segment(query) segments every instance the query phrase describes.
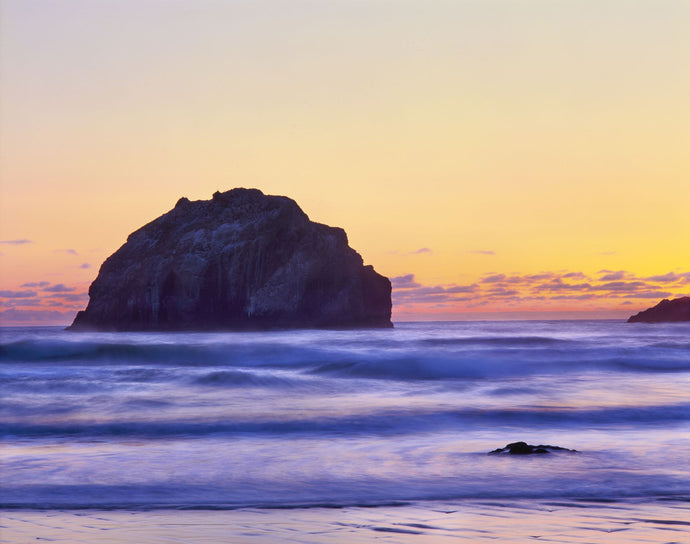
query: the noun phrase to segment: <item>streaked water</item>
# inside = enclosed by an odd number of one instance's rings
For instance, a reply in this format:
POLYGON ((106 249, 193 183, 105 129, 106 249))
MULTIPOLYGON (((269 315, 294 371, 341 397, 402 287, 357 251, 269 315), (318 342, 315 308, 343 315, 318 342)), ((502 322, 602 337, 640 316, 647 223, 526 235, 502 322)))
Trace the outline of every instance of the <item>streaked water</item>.
POLYGON ((603 321, 400 323, 392 330, 190 334, 72 333, 53 328, 2 329, 0 357, 0 397, 2 449, 0 508, 207 508, 386 505, 425 500, 489 499, 690 500, 690 324, 650 325, 603 321), (517 440, 575 448, 579 452, 537 456, 489 456, 486 452, 517 440))

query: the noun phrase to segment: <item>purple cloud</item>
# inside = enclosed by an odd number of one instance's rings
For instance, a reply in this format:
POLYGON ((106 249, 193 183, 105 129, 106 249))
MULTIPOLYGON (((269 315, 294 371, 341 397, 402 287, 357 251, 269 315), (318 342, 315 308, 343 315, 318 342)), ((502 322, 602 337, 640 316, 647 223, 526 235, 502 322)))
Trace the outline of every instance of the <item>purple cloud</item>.
POLYGON ((77 251, 73 249, 57 249, 53 251, 56 253, 65 253, 71 255, 77 256, 79 255, 77 251))
POLYGON ((21 287, 30 287, 28 288, 44 287, 50 285, 50 282, 46 281, 42 281, 38 282, 28 282, 21 285, 21 287))
POLYGON ((30 240, 26 239, 16 239, 14 240, 6 240, 0 241, 0 244, 19 245, 34 243, 30 240))
POLYGON ((57 293, 62 293, 71 292, 75 290, 74 288, 66 287, 64 284, 60 283, 61 284, 56 284, 49 287, 45 287, 43 290, 48 292, 57 293))
POLYGON ((554 273, 540 273, 542 274, 537 274, 524 276, 523 280, 524 279, 531 281, 541 281, 549 279, 554 277, 554 273))
POLYGON ((393 294, 393 299, 398 303, 433 303, 454 302, 467 301, 473 297, 462 297, 458 295, 473 294, 477 290, 477 285, 461 285, 453 284, 445 286, 424 286, 414 281, 414 275, 410 274, 391 279, 394 287, 393 294))
POLYGON ((498 297, 511 297, 519 295, 519 291, 515 290, 510 290, 500 287, 499 287, 488 290, 485 296, 498 297))
POLYGON ((564 291, 590 290, 592 287, 590 283, 584 283, 574 284, 566 283, 560 278, 553 278, 550 282, 537 285, 532 288, 536 291, 551 291, 549 292, 564 291))
POLYGON ((87 293, 55 293, 50 295, 49 294, 49 298, 59 298, 65 301, 72 302, 80 302, 88 298, 87 293))
POLYGON ((21 291, 1 290, 0 293, 0 297, 7 298, 31 298, 37 296, 37 292, 28 290, 21 291))
POLYGON ((599 278, 599 281, 615 281, 625 279, 628 277, 628 272, 620 270, 614 272, 601 270, 600 273, 605 272, 609 272, 603 276, 599 278))
POLYGON ((571 273, 567 273, 562 276, 563 278, 574 279, 586 279, 587 277, 586 275, 581 272, 569 272, 571 273))
POLYGON ((11 308, 0 312, 0 322, 8 324, 19 324, 34 323, 62 325, 67 324, 73 319, 75 311, 62 312, 51 310, 30 310, 11 308))
POLYGON ((500 304, 511 307, 556 301, 563 303, 570 301, 575 305, 582 302, 605 301, 619 305, 628 300, 658 299, 684 295, 677 292, 678 286, 690 284, 690 272, 676 272, 644 278, 623 270, 601 270, 596 274, 600 279, 591 278, 581 272, 556 271, 535 274, 517 275, 508 276, 502 273, 493 273, 485 276, 477 283, 469 285, 446 284, 442 285, 421 285, 412 273, 392 279, 394 290, 393 295, 395 304, 404 309, 407 304, 426 305, 429 310, 440 307, 457 309, 459 305, 466 308, 500 304), (676 292, 671 292, 671 285, 675 286, 676 292))
POLYGON ((476 292, 478 287, 476 283, 471 285, 463 285, 465 286, 456 285, 446 288, 445 292, 454 294, 459 293, 472 293, 476 292))
POLYGON ((490 250, 469 250, 468 253, 492 256, 497 254, 494 251, 490 250))
POLYGON ((506 280, 506 275, 504 274, 497 274, 493 275, 487 276, 479 280, 483 283, 498 283, 506 280))
POLYGON ((0 307, 11 308, 19 307, 36 306, 41 306, 43 301, 37 298, 12 298, 0 300, 0 307))
POLYGON ((393 289, 406 289, 420 287, 422 286, 414 281, 414 274, 409 274, 401 276, 395 277, 390 279, 393 289))
POLYGON ((630 293, 623 296, 623 298, 631 298, 654 299, 661 299, 666 298, 672 296, 672 293, 668 292, 658 291, 646 291, 644 292, 640 292, 630 293))
POLYGON ((427 254, 431 254, 432 250, 431 249, 426 247, 423 247, 409 253, 407 254, 414 255, 427 254))
POLYGON ((597 295, 593 294, 583 294, 579 295, 557 295, 548 298, 554 300, 591 300, 597 298, 597 295))
POLYGON ((640 290, 648 285, 641 281, 631 281, 627 282, 621 281, 613 281, 600 285, 594 286, 593 289, 603 291, 633 291, 640 290))
POLYGON ((683 281, 690 281, 690 273, 685 273, 677 274, 673 272, 668 273, 663 275, 658 275, 645 278, 645 280, 666 283, 670 282, 683 281))
POLYGON ((87 269, 91 268, 91 264, 87 263, 83 263, 78 267, 81 269, 87 269))

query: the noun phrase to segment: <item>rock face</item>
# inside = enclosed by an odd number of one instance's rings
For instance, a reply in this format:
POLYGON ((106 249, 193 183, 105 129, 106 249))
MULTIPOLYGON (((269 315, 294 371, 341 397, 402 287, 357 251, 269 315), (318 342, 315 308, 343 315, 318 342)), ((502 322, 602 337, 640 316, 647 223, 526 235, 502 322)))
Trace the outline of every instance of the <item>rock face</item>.
POLYGON ((690 321, 690 297, 684 297, 672 300, 665 299, 655 306, 630 317, 627 322, 632 323, 640 322, 647 323, 677 322, 690 321))
POLYGON ((257 189, 238 189, 215 193, 210 201, 191 201, 181 197, 174 209, 131 234, 125 244, 105 261, 89 290, 90 301, 86 309, 78 313, 70 329, 124 331, 167 330, 233 330, 287 328, 324 328, 391 327, 391 282, 364 264, 361 256, 349 247, 345 230, 312 222, 293 200, 279 196, 267 196, 257 189))
POLYGON ((542 454, 548 454, 556 451, 575 452, 577 451, 557 446, 545 445, 530 445, 524 442, 516 442, 507 445, 503 448, 499 448, 488 453, 491 454, 506 454, 519 455, 542 454))

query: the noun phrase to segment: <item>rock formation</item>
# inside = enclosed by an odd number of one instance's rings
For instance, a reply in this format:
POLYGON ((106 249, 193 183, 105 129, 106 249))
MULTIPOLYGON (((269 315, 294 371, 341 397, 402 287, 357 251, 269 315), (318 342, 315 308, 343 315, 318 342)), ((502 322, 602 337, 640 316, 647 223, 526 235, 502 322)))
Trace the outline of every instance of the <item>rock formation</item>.
POLYGON ((672 300, 665 299, 655 306, 630 317, 627 322, 632 323, 640 322, 647 323, 677 322, 690 321, 690 297, 683 297, 672 300))
POLYGON ((211 200, 194 202, 182 197, 172 210, 131 234, 126 243, 102 264, 98 276, 89 289, 90 300, 86 309, 78 313, 70 329, 124 331, 165 330, 237 330, 283 328, 324 328, 391 327, 391 285, 389 280, 375 272, 372 266, 364 266, 361 256, 349 247, 345 230, 312 222, 293 200, 280 196, 267 196, 258 190, 237 188, 223 193, 216 192, 211 200))
POLYGON ((516 442, 507 445, 503 448, 499 448, 488 453, 491 454, 507 454, 518 455, 541 454, 548 454, 556 451, 575 452, 577 451, 557 446, 545 445, 530 445, 524 442, 516 442))

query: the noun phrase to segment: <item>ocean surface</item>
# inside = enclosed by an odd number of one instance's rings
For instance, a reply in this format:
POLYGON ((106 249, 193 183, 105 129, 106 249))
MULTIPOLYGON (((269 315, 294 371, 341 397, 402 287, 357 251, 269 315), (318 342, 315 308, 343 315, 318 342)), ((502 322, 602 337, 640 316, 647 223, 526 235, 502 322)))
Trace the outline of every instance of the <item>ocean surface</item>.
POLYGON ((3 328, 0 333, 0 508, 6 511, 99 509, 108 511, 257 509, 390 506, 464 500, 504 501, 632 501, 637 502, 690 501, 690 324, 646 325, 608 321, 398 323, 392 330, 223 333, 74 333, 55 328, 3 328), (534 456, 486 455, 490 451, 516 441, 554 445, 579 450, 534 456))

